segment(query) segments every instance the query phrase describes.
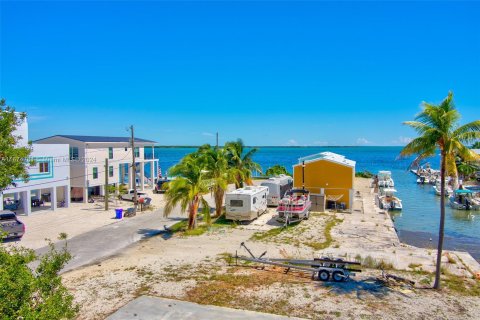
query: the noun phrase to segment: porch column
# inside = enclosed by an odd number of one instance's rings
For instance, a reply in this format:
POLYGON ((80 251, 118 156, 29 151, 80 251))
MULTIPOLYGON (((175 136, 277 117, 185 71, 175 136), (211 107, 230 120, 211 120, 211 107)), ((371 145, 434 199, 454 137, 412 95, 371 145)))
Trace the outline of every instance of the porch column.
POLYGON ((119 189, 119 185, 120 187, 121 183, 117 184, 114 184, 115 188, 116 186, 115 191, 115 195, 118 196, 120 194, 119 189))
POLYGON ((89 197, 88 191, 88 187, 83 187, 83 203, 87 203, 88 201, 88 195, 89 197))
POLYGON ((51 209, 52 211, 56 210, 57 206, 57 190, 56 186, 55 186, 51 188, 51 209))
POLYGON ((119 175, 120 173, 119 182, 120 184, 124 184, 124 178, 125 174, 124 165, 122 162, 120 165, 119 163, 119 175))
POLYGON ((70 187, 67 185, 63 187, 64 189, 64 197, 65 207, 69 207, 70 205, 71 200, 70 195, 70 187))
POLYGON ((151 188, 153 189, 154 187, 156 175, 155 174, 155 161, 153 160, 149 163, 151 163, 151 188))
POLYGON ((100 196, 104 196, 106 193, 105 191, 107 186, 105 185, 101 185, 99 189, 99 194, 100 196))
POLYGON ((22 197, 22 205, 24 212, 27 216, 31 214, 31 191, 29 190, 22 192, 21 199, 22 197))
POLYGON ((143 191, 145 186, 144 182, 145 176, 144 172, 145 170, 144 171, 145 162, 141 162, 140 165, 140 190, 142 190, 143 191))
POLYGON ((3 193, 0 192, 0 211, 4 210, 3 205, 3 193))
POLYGON ((134 177, 135 173, 133 173, 133 169, 129 164, 128 171, 128 181, 129 189, 133 189, 134 187, 135 178, 134 177))

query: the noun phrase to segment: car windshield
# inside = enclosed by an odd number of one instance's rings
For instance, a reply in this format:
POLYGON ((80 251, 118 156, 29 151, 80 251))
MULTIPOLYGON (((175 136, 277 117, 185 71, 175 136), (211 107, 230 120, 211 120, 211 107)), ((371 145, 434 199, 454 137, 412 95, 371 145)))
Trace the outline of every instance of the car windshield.
POLYGON ((0 214, 0 220, 9 220, 17 218, 15 217, 17 216, 13 213, 7 213, 3 214, 0 214))

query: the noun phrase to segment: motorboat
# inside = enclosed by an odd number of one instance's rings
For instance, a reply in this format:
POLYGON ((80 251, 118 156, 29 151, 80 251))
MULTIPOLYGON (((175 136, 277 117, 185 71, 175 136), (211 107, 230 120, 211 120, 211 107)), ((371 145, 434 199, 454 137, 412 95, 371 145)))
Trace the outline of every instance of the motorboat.
POLYGON ((480 210, 480 200, 473 198, 473 191, 466 189, 457 189, 449 199, 450 205, 453 209, 464 210, 480 210))
MULTIPOLYGON (((441 181, 439 180, 437 180, 435 184, 435 186, 433 186, 433 189, 435 193, 437 196, 441 196, 441 181)), ((452 195, 453 193, 453 189, 450 187, 446 181, 444 186, 445 190, 445 196, 448 197, 452 195)))
POLYGON ((292 189, 286 193, 284 197, 280 200, 277 209, 278 216, 277 221, 284 223, 287 225, 295 222, 308 219, 311 206, 310 194, 308 190, 302 189, 292 189))
POLYGON ((378 178, 378 187, 383 188, 393 188, 394 186, 394 182, 391 176, 392 176, 391 171, 379 171, 377 176, 378 178))
POLYGON ((399 198, 395 196, 396 191, 398 190, 391 188, 386 188, 384 189, 383 189, 382 193, 379 197, 379 205, 381 209, 390 210, 402 210, 403 208, 402 202, 399 198))
POLYGON ((427 176, 423 175, 422 175, 417 178, 417 184, 429 184, 430 182, 429 178, 427 176))

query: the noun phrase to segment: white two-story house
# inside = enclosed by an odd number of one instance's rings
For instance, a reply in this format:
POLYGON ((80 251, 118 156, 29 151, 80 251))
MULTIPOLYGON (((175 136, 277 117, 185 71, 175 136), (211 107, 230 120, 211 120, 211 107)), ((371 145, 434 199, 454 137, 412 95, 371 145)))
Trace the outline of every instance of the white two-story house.
POLYGON ((132 151, 130 138, 123 137, 86 136, 70 135, 56 135, 34 141, 39 144, 67 144, 69 148, 71 196, 72 200, 86 202, 91 195, 105 195, 105 184, 116 186, 120 184, 125 184, 132 188, 135 182, 142 191, 147 184, 153 187, 157 173, 158 161, 154 156, 154 146, 157 142, 139 138, 135 138, 135 161, 137 169, 136 173, 132 174, 132 151), (108 167, 104 168, 107 161, 108 167))
MULTIPOLYGON (((27 182, 20 179, 15 180, 13 184, 9 186, 0 193, 0 210, 6 209, 14 211, 19 214, 24 214, 28 215, 35 211, 46 209, 56 210, 57 206, 68 207, 70 202, 70 173, 69 146, 66 144, 33 144, 32 145, 32 151, 28 159, 20 159, 17 161, 24 161, 30 164, 32 159, 34 164, 27 167, 29 178, 27 182)), ((22 124, 18 126, 13 134, 21 137, 17 144, 19 146, 28 146, 28 123, 26 117, 22 124)))

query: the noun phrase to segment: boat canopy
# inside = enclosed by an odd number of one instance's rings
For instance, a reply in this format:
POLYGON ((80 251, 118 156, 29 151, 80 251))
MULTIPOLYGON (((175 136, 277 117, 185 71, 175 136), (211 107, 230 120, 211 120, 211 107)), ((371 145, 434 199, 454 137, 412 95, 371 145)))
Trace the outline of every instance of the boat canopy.
POLYGON ((304 189, 292 189, 286 193, 290 194, 297 193, 308 194, 309 192, 308 190, 304 189))
POLYGON ((474 193, 470 190, 466 189, 459 189, 455 190, 455 193, 458 194, 470 194, 474 193))

